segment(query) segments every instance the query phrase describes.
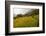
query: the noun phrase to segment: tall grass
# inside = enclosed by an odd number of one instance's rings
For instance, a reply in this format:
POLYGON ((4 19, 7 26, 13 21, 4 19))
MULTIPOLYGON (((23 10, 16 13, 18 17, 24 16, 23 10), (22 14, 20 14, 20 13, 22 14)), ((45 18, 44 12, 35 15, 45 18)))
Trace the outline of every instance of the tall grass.
POLYGON ((39 25, 39 15, 33 15, 35 16, 30 16, 20 17, 13 20, 13 21, 14 26, 13 24, 14 28, 17 27, 38 27, 39 25))

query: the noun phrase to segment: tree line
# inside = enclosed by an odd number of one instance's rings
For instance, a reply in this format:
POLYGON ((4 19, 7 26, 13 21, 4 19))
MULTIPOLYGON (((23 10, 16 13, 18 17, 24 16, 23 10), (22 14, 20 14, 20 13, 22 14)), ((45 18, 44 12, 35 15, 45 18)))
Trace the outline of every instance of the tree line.
POLYGON ((29 12, 24 15, 20 14, 19 14, 15 17, 13 18, 15 19, 19 17, 30 16, 34 15, 32 16, 37 15, 39 15, 39 9, 37 9, 33 10, 31 13, 31 11, 27 11, 29 12))

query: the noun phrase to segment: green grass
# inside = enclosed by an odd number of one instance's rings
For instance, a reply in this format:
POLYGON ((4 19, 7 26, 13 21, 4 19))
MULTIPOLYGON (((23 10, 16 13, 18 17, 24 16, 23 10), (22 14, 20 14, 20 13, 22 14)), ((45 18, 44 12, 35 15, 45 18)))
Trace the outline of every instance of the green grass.
POLYGON ((39 25, 39 16, 37 15, 33 15, 35 16, 30 16, 20 17, 13 20, 13 21, 14 26, 13 24, 14 28, 17 27, 38 27, 39 25))

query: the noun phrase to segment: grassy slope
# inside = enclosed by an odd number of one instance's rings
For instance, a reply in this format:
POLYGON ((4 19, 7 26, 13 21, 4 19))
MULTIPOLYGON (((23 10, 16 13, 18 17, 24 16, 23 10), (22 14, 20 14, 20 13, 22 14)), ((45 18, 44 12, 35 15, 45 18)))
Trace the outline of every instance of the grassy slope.
POLYGON ((38 26, 38 22, 39 18, 38 15, 34 15, 36 16, 30 16, 26 17, 28 16, 22 17, 21 17, 14 19, 14 22, 13 20, 14 24, 14 27, 37 27, 38 26))

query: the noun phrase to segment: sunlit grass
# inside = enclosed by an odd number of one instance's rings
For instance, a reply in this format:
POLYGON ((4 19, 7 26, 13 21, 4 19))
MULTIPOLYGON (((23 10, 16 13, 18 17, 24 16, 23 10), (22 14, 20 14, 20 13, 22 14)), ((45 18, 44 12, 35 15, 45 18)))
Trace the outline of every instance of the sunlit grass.
POLYGON ((17 27, 38 27, 39 25, 39 16, 37 15, 33 15, 35 16, 30 16, 20 17, 13 20, 13 21, 14 26, 13 24, 14 28, 17 27))

